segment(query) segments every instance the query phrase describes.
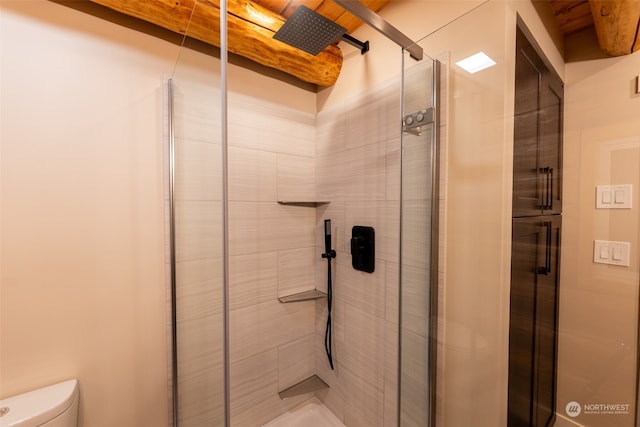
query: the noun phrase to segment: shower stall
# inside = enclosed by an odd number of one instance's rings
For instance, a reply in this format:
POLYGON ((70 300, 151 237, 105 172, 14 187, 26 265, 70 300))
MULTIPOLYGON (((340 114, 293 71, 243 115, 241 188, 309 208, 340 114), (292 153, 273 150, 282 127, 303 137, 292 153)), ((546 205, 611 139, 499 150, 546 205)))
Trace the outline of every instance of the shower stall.
MULTIPOLYGON (((430 33, 416 43, 398 47, 370 30, 361 33, 372 41, 366 57, 345 46, 345 70, 335 87, 316 92, 265 69, 246 70, 238 57, 227 58, 226 46, 213 51, 187 38, 171 75, 166 76, 166 197, 169 292, 173 295, 170 310, 172 417, 174 427, 226 426, 239 427, 274 426, 277 419, 305 404, 328 411, 345 426, 507 426, 513 148, 513 92, 515 29, 520 21, 537 22, 527 7, 497 0, 479 3, 448 2, 446 25, 423 22, 430 33), (375 236, 374 269, 355 270, 352 249, 355 228, 372 228, 375 236), (326 355, 328 284, 324 220, 330 220, 332 297, 331 328, 332 366, 326 355), (492 60, 486 69, 476 72, 463 69, 460 61, 481 52, 492 60), (367 68, 382 65, 395 70, 377 81, 367 68), (416 62, 418 46, 425 56, 416 62)), ((572 322, 560 315, 556 411, 562 417, 565 405, 585 392, 574 385, 573 365, 577 345, 562 328, 572 322)), ((635 378, 635 363, 620 364, 635 378)), ((613 421, 632 426, 631 415, 613 421)), ((571 305, 560 290, 560 304, 571 305)))
POLYGON ((211 425, 260 426, 310 399, 317 399, 346 425, 365 419, 371 424, 428 425, 432 398, 435 349, 429 339, 435 289, 431 284, 437 258, 437 208, 438 62, 426 57, 416 62, 418 44, 397 49, 397 76, 315 113, 315 105, 296 109, 261 88, 232 88, 235 69, 224 70, 224 47, 203 63, 195 41, 188 39, 166 84, 167 212, 171 305, 173 425, 184 427, 211 425), (365 272, 353 269, 351 250, 352 228, 359 226, 375 229, 375 269, 365 272), (333 262, 332 322, 329 334, 334 366, 329 363, 324 349, 327 320, 327 274, 324 244, 324 220, 329 220, 336 256, 333 262))

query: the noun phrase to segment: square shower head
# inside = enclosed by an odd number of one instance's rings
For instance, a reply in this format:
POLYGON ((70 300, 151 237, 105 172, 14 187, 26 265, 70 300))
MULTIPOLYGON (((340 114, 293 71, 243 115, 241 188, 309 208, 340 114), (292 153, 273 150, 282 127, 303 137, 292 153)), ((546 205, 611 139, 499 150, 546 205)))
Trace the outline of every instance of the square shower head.
POLYGON ((274 39, 281 41, 315 56, 332 43, 346 33, 346 29, 305 6, 300 5, 290 17, 274 35, 274 39))

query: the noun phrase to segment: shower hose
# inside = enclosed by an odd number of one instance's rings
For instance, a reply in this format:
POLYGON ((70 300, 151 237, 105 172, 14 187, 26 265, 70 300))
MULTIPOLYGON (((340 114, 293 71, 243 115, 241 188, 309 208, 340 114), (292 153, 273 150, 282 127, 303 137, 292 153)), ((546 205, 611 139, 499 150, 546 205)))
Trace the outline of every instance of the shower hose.
POLYGON ((322 255, 323 258, 327 258, 328 264, 327 301, 327 320, 325 334, 325 349, 331 369, 334 369, 332 354, 332 320, 331 316, 332 308, 332 276, 331 259, 336 257, 336 252, 332 250, 322 255))

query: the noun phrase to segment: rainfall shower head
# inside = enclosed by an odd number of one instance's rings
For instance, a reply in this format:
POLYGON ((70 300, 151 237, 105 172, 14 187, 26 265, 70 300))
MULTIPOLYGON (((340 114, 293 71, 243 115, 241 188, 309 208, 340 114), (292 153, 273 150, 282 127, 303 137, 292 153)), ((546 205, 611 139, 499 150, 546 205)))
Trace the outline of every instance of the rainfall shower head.
POLYGON ((281 41, 315 56, 323 50, 329 45, 339 39, 346 33, 346 29, 303 5, 300 5, 296 10, 283 25, 274 35, 274 39, 281 41))

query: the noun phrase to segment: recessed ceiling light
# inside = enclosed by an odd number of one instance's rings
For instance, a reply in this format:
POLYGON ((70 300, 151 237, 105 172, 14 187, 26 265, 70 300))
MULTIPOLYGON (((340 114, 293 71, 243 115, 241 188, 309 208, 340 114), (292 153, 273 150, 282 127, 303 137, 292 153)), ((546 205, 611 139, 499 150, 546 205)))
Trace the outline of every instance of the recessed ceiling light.
POLYGON ((492 59, 483 52, 479 52, 475 54, 455 63, 457 65, 466 71, 472 74, 482 70, 490 67, 497 64, 492 59))

